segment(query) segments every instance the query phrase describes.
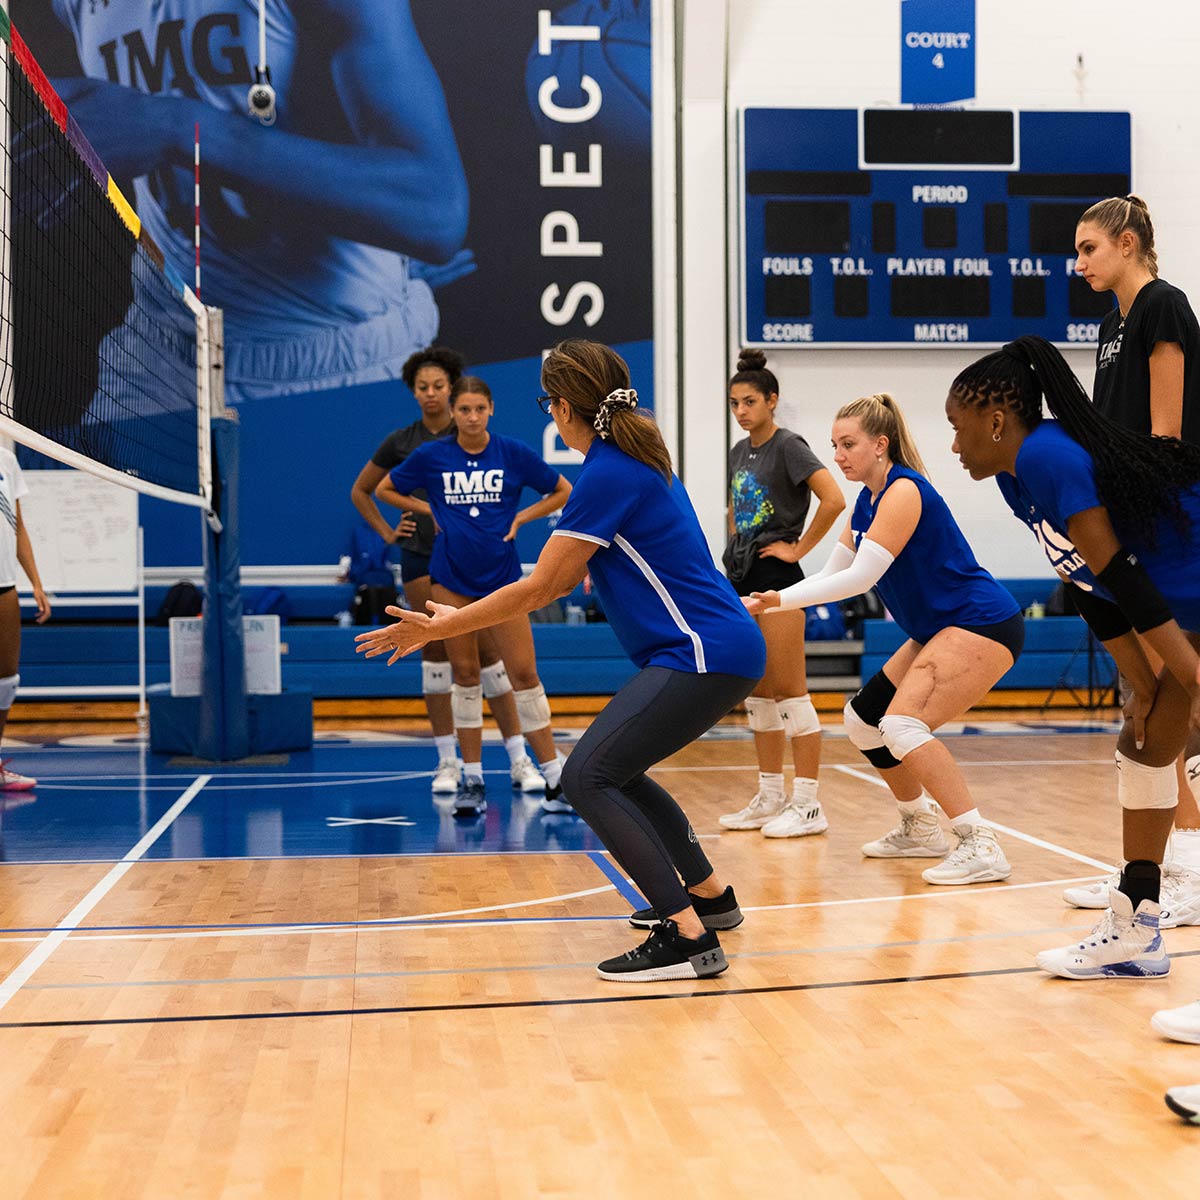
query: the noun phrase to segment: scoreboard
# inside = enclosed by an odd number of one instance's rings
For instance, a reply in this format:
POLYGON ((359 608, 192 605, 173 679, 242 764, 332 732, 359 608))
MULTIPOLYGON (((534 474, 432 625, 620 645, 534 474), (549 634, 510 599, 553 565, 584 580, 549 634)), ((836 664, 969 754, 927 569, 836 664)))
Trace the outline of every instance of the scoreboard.
POLYGON ((1031 332, 1061 346, 1096 343, 1100 320, 1113 304, 1111 293, 1095 293, 1074 272, 1074 231, 1080 214, 1095 200, 1131 191, 1131 122, 1127 112, 910 109, 749 109, 741 111, 740 171, 741 181, 741 342, 748 346, 883 346, 998 345, 1031 332))

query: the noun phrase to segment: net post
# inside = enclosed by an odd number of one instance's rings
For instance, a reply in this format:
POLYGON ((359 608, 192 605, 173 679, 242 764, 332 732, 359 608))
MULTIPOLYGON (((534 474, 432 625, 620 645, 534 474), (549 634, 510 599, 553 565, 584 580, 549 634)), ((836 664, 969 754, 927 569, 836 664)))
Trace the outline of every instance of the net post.
POLYGON ((148 729, 148 719, 146 677, 145 579, 144 574, 144 532, 140 522, 137 528, 136 560, 137 619, 138 655, 138 707, 136 715, 136 721, 139 734, 144 735, 148 729))

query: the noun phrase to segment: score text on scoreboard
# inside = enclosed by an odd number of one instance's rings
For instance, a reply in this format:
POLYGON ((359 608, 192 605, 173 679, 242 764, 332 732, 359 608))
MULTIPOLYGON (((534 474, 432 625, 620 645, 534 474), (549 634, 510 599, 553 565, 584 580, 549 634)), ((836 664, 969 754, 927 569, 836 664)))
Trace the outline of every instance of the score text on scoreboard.
POLYGON ((1074 231, 1079 215, 1095 200, 1131 191, 1130 116, 1122 112, 896 109, 744 109, 741 114, 741 339, 744 346, 855 346, 1000 345, 1024 333, 1037 333, 1060 346, 1094 343, 1113 296, 1094 293, 1074 272, 1074 231))

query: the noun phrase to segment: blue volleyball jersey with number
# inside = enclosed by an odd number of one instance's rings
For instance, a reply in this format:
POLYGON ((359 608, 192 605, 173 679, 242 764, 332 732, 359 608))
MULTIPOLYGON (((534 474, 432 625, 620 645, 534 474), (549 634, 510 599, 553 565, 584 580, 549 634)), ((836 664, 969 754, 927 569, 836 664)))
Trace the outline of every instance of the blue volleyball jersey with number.
POLYGON ((889 472, 883 489, 873 501, 869 488, 861 490, 852 517, 852 530, 856 547, 870 528, 884 494, 900 479, 910 479, 919 490, 922 508, 916 529, 877 585, 881 597, 899 626, 916 642, 925 643, 941 630, 953 626, 984 626, 1006 621, 1021 611, 1013 598, 978 562, 943 498, 923 475, 896 463, 889 472))
MULTIPOLYGON (((1104 506, 1097 492, 1094 461, 1089 453, 1054 420, 1044 420, 1027 435, 1016 458, 1016 474, 1003 473, 995 477, 1002 495, 1016 516, 1031 529, 1056 572, 1069 581, 1112 602, 1113 596, 1097 580, 1076 549, 1067 531, 1070 519, 1078 513, 1104 506)), ((1172 518, 1164 515, 1157 526, 1158 546, 1152 550, 1142 539, 1124 535, 1115 520, 1114 526, 1124 548, 1136 556, 1162 594, 1181 627, 1200 632, 1200 484, 1180 492, 1181 505, 1192 523, 1190 535, 1181 535, 1172 518)))
POLYGON ((521 492, 527 486, 542 496, 554 491, 561 476, 523 442, 492 433, 484 451, 469 455, 454 438, 423 444, 390 472, 391 483, 403 495, 424 487, 439 531, 434 541, 430 565, 430 580, 464 596, 480 597, 521 578, 521 567, 515 541, 503 541, 520 506, 521 492))
POLYGON ((681 482, 673 475, 670 484, 661 474, 602 439, 595 438, 553 535, 590 541, 598 547, 589 561, 589 571, 607 617, 624 650, 639 668, 658 666, 690 673, 723 673, 758 679, 765 671, 765 644, 757 626, 724 576, 717 570, 689 498, 681 482))

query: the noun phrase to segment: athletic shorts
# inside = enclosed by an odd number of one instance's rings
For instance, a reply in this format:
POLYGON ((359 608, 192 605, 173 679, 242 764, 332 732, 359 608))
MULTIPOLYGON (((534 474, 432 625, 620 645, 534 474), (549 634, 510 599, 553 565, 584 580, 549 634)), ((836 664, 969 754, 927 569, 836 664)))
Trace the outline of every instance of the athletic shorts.
POLYGON ((754 592, 779 591, 803 579, 804 575, 799 563, 789 563, 772 556, 754 559, 748 574, 739 579, 729 579, 732 585, 739 596, 747 596, 754 592))
POLYGON ((1008 649, 1016 662, 1024 645, 1025 633, 1023 614, 1018 613, 1004 621, 987 625, 963 625, 957 627, 994 641, 1008 649))
POLYGON ((414 551, 401 549, 400 558, 401 574, 402 580, 406 585, 421 578, 429 576, 431 557, 414 551))

